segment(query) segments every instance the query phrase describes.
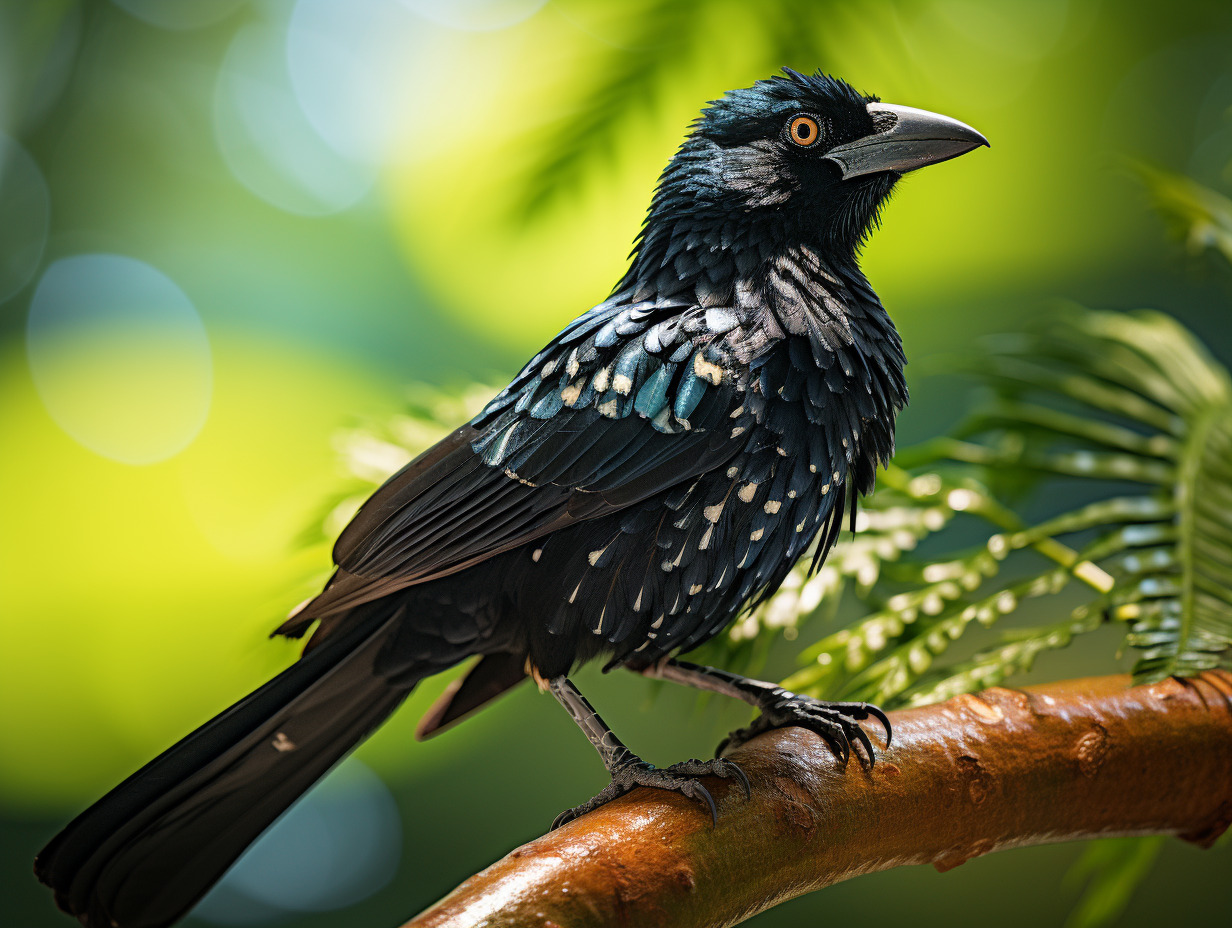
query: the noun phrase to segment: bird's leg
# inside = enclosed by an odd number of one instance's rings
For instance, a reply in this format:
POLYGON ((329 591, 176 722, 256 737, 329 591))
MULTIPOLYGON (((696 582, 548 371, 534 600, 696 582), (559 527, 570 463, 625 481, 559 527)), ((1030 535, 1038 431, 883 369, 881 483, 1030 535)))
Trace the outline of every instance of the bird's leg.
POLYGON ((717 822, 717 808, 712 796, 697 777, 703 776, 734 777, 742 783, 747 797, 751 793, 749 783, 742 771, 732 762, 722 758, 705 761, 693 759, 659 769, 645 762, 622 743, 568 678, 562 675, 548 680, 548 688, 586 735, 599 754, 612 779, 611 783, 590 800, 559 815, 552 825, 554 829, 640 786, 672 790, 705 802, 712 816, 712 821, 717 822))
POLYGON ((807 728, 825 740, 844 763, 849 761, 853 739, 861 744, 870 764, 874 758, 872 743, 858 723, 869 718, 875 718, 885 731, 886 747, 891 741, 891 726, 885 714, 876 706, 861 702, 827 702, 794 693, 774 684, 748 678, 716 668, 670 659, 642 670, 643 675, 683 684, 737 698, 758 708, 762 713, 753 723, 728 735, 717 748, 716 757, 727 749, 737 746, 766 731, 781 727, 796 726, 807 728))

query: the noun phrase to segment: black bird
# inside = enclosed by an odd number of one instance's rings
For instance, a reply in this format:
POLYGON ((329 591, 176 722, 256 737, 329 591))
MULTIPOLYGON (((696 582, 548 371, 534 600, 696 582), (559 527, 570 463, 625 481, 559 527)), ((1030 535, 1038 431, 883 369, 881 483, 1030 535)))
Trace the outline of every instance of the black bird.
POLYGON ((907 400, 900 336, 857 264, 857 254, 900 174, 988 144, 974 129, 947 117, 879 102, 835 78, 787 72, 709 104, 662 175, 627 271, 610 297, 566 327, 473 419, 397 473, 369 499, 335 544, 336 571, 324 590, 276 631, 297 638, 314 628, 300 661, 150 762, 69 824, 37 857, 36 872, 63 909, 91 928, 154 928, 178 920, 267 826, 398 707, 418 682, 475 655, 480 659, 420 723, 421 736, 439 731, 530 676, 565 706, 601 754, 613 781, 598 796, 557 819, 573 818, 640 784, 681 791, 715 807, 698 776, 745 777, 722 758, 653 769, 621 743, 567 678, 572 669, 591 659, 734 696, 762 710, 730 743, 788 724, 815 730, 846 761, 854 739, 873 757, 859 720, 886 718, 873 705, 819 702, 764 683, 673 659, 717 634, 741 611, 771 594, 810 546, 816 568, 892 451, 895 417, 907 400))

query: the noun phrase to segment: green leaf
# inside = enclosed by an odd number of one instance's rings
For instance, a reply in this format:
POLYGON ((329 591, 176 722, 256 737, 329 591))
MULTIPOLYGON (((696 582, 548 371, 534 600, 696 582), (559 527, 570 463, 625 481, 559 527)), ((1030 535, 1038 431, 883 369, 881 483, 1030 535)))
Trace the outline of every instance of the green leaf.
POLYGON ((1135 622, 1129 642, 1147 650, 1135 668, 1135 675, 1145 681, 1155 681, 1170 675, 1191 675, 1222 665, 1232 647, 1232 566, 1229 562, 1232 541, 1232 407, 1227 400, 1212 404, 1199 416, 1185 442, 1175 492, 1178 516, 1176 560, 1179 584, 1174 608, 1164 608, 1135 622))
POLYGON ((578 95, 575 106, 546 130, 533 149, 540 154, 522 186, 525 192, 522 207, 527 214, 535 215, 560 194, 577 188, 588 170, 614 149, 617 136, 630 115, 652 106, 671 69, 678 66, 690 48, 692 37, 699 32, 696 21, 706 10, 697 0, 647 0, 636 14, 627 16, 633 27, 621 43, 604 49, 588 70, 596 79, 578 95))
POLYGON ((1156 208, 1193 253, 1215 250, 1228 260, 1232 262, 1232 200, 1213 190, 1189 178, 1140 163, 1132 163, 1131 167, 1144 183, 1151 195, 1156 208))
MULTIPOLYGON (((1147 494, 1140 499, 1095 501, 1040 525, 1035 534, 1052 538, 1102 524, 1125 540, 1149 524, 1174 527, 1169 548, 1157 545, 1150 555, 1129 555, 1106 566, 1119 574, 1113 616, 1133 623, 1127 641, 1144 652, 1134 671, 1138 681, 1154 681, 1172 674, 1187 675, 1229 664, 1232 645, 1232 389, 1227 372, 1176 320, 1156 312, 1108 313, 1069 307, 1019 336, 1004 339, 975 367, 1002 398, 998 406, 963 425, 962 459, 975 465, 1144 483, 1147 494), (985 462, 969 446, 997 449, 995 436, 1009 432, 1019 436, 1013 452, 985 462)), ((1127 546, 1114 543, 1103 557, 1110 558, 1127 546)))
POLYGON ((1126 907, 1135 890, 1150 871, 1163 845, 1163 836, 1103 839, 1090 842, 1065 877, 1065 884, 1071 888, 1086 883, 1086 888, 1066 922, 1066 928, 1104 928, 1115 923, 1126 907))

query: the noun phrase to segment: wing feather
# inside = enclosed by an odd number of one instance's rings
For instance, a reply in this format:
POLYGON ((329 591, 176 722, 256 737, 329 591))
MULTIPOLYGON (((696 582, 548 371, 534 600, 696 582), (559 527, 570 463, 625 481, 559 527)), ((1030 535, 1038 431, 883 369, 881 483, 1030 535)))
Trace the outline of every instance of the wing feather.
POLYGON ((678 303, 622 303, 618 299, 601 305, 561 333, 477 417, 400 470, 365 503, 334 546, 337 571, 323 593, 299 612, 279 631, 299 633, 312 621, 408 586, 456 572, 576 522, 616 512, 724 464, 742 450, 739 423, 729 417, 740 404, 744 383, 738 383, 717 336, 732 329, 730 317, 678 303), (706 327, 713 318, 722 332, 706 327))

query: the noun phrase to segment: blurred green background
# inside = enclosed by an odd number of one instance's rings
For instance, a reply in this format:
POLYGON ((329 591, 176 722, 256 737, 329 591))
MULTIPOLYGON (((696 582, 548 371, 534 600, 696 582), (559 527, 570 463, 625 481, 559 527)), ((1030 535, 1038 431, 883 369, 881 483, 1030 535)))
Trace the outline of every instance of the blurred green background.
MULTIPOLYGON (((925 359, 959 349, 1063 296, 1114 309, 1152 305, 1182 318, 1226 362, 1232 358, 1232 270, 1170 240, 1130 160, 1184 174, 1218 191, 1232 192, 1232 4, 1127 0, 790 2, 513 0, 0 0, 0 593, 0 924, 29 927, 67 925, 29 873, 32 855, 61 824, 125 775, 293 659, 296 645, 264 636, 328 569, 328 546, 304 543, 343 478, 336 445, 341 430, 397 412, 411 383, 500 382, 571 317, 601 299, 619 274, 658 173, 703 101, 787 66, 831 71, 886 100, 946 112, 984 131, 994 147, 906 179, 867 250, 865 268, 902 330, 911 359, 913 405, 900 424, 904 443, 936 433, 963 408, 962 386, 925 359)), ((435 681, 262 841, 193 917, 198 924, 394 925, 542 828, 604 783, 599 763, 559 707, 525 688, 438 741, 412 744, 413 723, 446 681, 435 681)), ((1081 850, 1073 844, 993 855, 943 875, 922 867, 864 878, 788 904, 753 921, 762 928, 836 920, 947 925, 1064 923, 1079 890, 1061 879, 1081 850)), ((587 670, 580 684, 629 744, 657 763, 705 752, 743 713, 587 670)), ((1122 922, 1221 924, 1232 907, 1227 852, 1203 853, 1173 840, 1122 922)), ((1113 669, 1074 650, 1040 663, 1038 680, 1113 669)), ((781 647, 766 674, 790 671, 792 646, 781 647)))

